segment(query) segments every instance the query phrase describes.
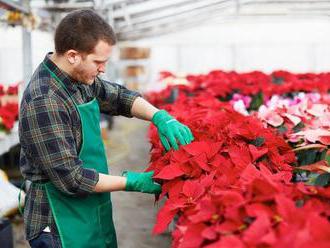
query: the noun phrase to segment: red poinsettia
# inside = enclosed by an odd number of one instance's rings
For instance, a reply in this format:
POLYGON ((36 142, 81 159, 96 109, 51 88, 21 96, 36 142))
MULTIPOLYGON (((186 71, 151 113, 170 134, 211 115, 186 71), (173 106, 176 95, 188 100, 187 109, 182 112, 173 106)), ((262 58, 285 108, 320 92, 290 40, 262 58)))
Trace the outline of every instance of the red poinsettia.
POLYGON ((261 90, 269 95, 275 90, 285 92, 298 89, 303 86, 299 82, 320 82, 312 77, 322 78, 328 80, 329 75, 296 75, 279 72, 269 77, 257 72, 242 74, 214 71, 206 75, 195 76, 191 75, 186 78, 194 84, 185 92, 178 95, 174 104, 162 105, 177 119, 190 127, 196 140, 189 145, 183 146, 177 151, 165 152, 161 145, 155 127, 150 128, 150 140, 152 144, 150 170, 155 170, 155 180, 162 184, 161 198, 167 197, 165 204, 158 214, 156 224, 153 231, 157 234, 163 232, 176 215, 177 216, 176 227, 172 234, 173 239, 172 247, 305 247, 321 247, 330 242, 329 229, 330 203, 329 205, 330 189, 320 188, 292 183, 292 166, 297 163, 293 150, 278 133, 271 129, 265 128, 262 122, 254 117, 243 116, 232 109, 229 103, 218 101, 234 90, 241 90, 253 95, 261 90), (322 230, 313 227, 322 226, 322 230))
POLYGON ((12 129, 16 120, 18 116, 18 104, 12 103, 8 103, 8 104, 2 107, 0 107, 0 124, 1 124, 8 130, 12 129))

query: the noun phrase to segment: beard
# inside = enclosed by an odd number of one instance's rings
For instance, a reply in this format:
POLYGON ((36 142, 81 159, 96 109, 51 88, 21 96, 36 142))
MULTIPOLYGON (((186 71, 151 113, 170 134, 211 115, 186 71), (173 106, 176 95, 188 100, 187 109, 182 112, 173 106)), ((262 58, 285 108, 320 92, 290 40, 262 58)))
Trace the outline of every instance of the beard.
POLYGON ((90 85, 94 83, 95 77, 91 77, 83 68, 74 68, 72 72, 72 77, 76 80, 84 84, 90 85))

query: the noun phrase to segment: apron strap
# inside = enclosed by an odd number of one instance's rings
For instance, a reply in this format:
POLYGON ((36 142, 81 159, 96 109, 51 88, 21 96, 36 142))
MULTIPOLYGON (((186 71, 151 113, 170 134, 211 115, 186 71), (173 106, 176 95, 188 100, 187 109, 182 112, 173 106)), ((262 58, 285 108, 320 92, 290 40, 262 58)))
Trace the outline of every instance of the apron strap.
POLYGON ((21 185, 20 190, 18 196, 18 208, 19 212, 23 217, 24 211, 24 206, 22 206, 21 201, 21 196, 22 190, 25 185, 25 179, 21 185))
POLYGON ((77 106, 77 104, 69 92, 67 88, 64 84, 52 70, 43 62, 42 63, 45 68, 51 75, 60 85, 66 92, 71 100, 72 100, 76 108, 77 106))

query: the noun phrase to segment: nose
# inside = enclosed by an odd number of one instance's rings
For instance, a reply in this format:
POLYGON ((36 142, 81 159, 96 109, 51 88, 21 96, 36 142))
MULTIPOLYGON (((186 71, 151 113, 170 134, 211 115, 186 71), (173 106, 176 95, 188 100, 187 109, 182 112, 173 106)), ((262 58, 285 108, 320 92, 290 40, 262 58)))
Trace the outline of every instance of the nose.
POLYGON ((104 64, 100 64, 98 68, 98 72, 100 73, 104 73, 105 71, 105 62, 104 64))

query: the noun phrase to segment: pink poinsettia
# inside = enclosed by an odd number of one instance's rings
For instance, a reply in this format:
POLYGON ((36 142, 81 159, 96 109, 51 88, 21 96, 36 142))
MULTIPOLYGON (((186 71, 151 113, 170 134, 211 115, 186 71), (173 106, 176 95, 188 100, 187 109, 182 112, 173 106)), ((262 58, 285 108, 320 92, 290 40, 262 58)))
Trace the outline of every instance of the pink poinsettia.
POLYGON ((300 139, 304 139, 311 143, 314 143, 319 142, 326 145, 330 145, 330 131, 325 129, 317 128, 319 129, 310 129, 305 131, 301 131, 296 133, 293 133, 290 140, 294 141, 300 138, 300 139))
POLYGON ((275 96, 268 101, 266 105, 262 105, 259 109, 257 116, 260 119, 271 126, 276 127, 285 126, 286 130, 286 135, 289 140, 294 143, 301 141, 305 141, 305 143, 314 143, 319 142, 323 144, 328 145, 330 141, 330 109, 329 105, 323 103, 321 95, 313 93, 315 94, 299 94, 297 98, 292 101, 289 99, 275 96), (298 132, 293 129, 299 124, 303 125, 298 132))

